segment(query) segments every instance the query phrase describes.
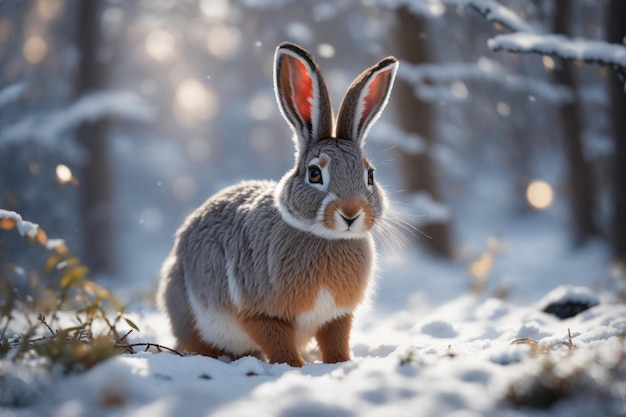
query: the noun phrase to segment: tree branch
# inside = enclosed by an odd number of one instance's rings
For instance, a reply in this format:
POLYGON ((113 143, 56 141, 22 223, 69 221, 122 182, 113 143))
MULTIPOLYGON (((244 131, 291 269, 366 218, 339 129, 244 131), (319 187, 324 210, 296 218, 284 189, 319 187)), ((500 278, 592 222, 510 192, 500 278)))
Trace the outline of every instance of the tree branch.
POLYGON ((488 41, 488 46, 494 51, 506 51, 514 53, 530 53, 550 56, 566 60, 575 61, 579 60, 588 63, 612 67, 623 77, 626 73, 626 46, 599 41, 569 38, 562 35, 549 34, 545 35, 531 33, 520 32, 498 35, 488 41))

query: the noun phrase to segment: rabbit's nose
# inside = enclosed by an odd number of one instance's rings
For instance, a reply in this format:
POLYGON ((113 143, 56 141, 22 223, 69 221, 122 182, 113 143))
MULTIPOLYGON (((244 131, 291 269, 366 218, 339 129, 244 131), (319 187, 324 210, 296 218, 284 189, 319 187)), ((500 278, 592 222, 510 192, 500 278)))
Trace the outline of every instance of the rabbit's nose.
POLYGON ((348 228, 357 220, 361 213, 361 211, 354 216, 355 217, 349 218, 340 213, 341 218, 345 221, 348 227, 348 228))

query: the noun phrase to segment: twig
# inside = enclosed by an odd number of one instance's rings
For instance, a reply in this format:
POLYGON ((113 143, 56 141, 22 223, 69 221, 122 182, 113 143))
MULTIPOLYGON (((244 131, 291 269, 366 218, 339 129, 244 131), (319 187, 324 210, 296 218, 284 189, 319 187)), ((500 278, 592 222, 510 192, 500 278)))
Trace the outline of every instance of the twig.
POLYGON ((123 343, 116 342, 115 345, 116 347, 125 348, 130 348, 142 346, 145 346, 147 351, 147 348, 154 347, 158 349, 163 349, 177 355, 181 357, 184 357, 184 355, 176 350, 165 346, 154 343, 135 343, 131 344, 123 343))
POLYGON ((127 333, 118 340, 118 342, 123 342, 127 337, 133 330, 134 329, 130 329, 127 333))
POLYGON ((38 320, 43 324, 45 325, 52 335, 53 336, 57 335, 56 334, 52 329, 47 322, 45 317, 43 314, 39 314, 38 316, 38 320))

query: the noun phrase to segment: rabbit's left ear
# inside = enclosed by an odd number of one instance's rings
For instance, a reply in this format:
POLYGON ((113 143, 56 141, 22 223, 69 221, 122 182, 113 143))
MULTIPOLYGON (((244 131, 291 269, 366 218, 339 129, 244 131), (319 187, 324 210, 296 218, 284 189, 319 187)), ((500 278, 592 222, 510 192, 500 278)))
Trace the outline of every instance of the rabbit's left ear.
POLYGON ((320 70, 313 57, 305 50, 297 45, 285 42, 279 45, 275 53, 274 70, 274 84, 277 101, 282 114, 294 132, 298 151, 302 153, 309 143, 332 136, 333 115, 328 91, 320 70))
POLYGON ((388 101, 398 67, 398 62, 396 58, 389 56, 365 71, 355 79, 346 92, 339 109, 337 120, 336 137, 340 139, 346 139, 355 141, 362 147, 367 133, 372 124, 379 118, 388 101))

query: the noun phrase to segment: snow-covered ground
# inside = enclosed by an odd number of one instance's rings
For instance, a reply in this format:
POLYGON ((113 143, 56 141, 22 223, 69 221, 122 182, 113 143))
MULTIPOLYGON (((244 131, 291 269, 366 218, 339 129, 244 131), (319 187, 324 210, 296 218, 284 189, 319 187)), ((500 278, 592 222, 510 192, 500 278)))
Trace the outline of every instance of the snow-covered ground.
MULTIPOLYGON (((352 337, 353 361, 333 365, 318 363, 313 345, 308 358, 311 363, 298 370, 283 364, 268 364, 249 357, 230 363, 199 356, 180 357, 166 353, 141 353, 116 357, 82 374, 53 378, 16 366, 11 373, 4 362, 4 396, 14 393, 23 396, 28 405, 20 408, 0 408, 1 417, 74 416, 406 416, 624 416, 626 387, 624 363, 626 320, 626 307, 618 296, 624 282, 623 270, 611 269, 607 248, 598 241, 580 249, 572 249, 563 231, 562 212, 557 206, 550 211, 513 219, 484 210, 473 210, 469 205, 465 222, 459 221, 460 260, 449 263, 432 257, 412 247, 381 249, 376 297, 358 318, 352 337), (541 368, 546 386, 574 394, 545 409, 517 408, 503 398, 523 398, 533 392, 541 368), (481 292, 470 292, 472 281, 467 267, 489 252, 488 279, 481 292), (571 306, 588 305, 594 306, 574 317, 562 320, 542 311, 548 304, 568 300, 571 306), (511 344, 515 339, 531 338, 548 351, 545 355, 531 342, 511 344), (567 382, 565 388, 557 386, 558 377, 567 382), (570 350, 568 331, 575 348, 570 350)), ((132 317, 142 331, 132 335, 132 341, 156 341, 165 345, 173 345, 165 319, 151 304, 136 303, 132 317)), ((534 402, 550 401, 538 393, 534 402)))

